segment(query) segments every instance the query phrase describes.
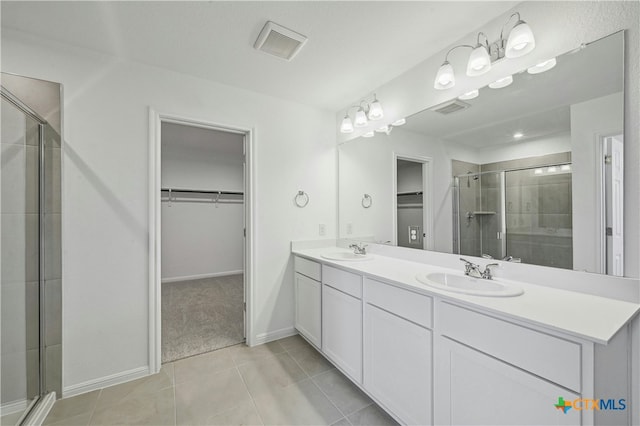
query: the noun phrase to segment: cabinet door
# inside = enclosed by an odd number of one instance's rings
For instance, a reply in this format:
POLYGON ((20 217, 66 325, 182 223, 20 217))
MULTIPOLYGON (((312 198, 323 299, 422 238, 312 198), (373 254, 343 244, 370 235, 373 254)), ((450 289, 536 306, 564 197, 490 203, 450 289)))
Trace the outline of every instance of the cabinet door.
POLYGON ((369 392, 404 423, 425 425, 432 424, 432 338, 431 331, 369 304, 365 304, 364 350, 364 387, 369 392))
POLYGON ((331 360, 356 382, 361 383, 362 379, 362 304, 361 300, 323 284, 322 293, 322 349, 325 355, 331 360))
POLYGON ((435 420, 436 424, 465 425, 581 425, 581 412, 573 409, 566 412, 555 407, 560 397, 567 401, 575 400, 579 395, 496 359, 445 338, 441 338, 437 355, 436 376, 435 420))
POLYGON ((313 344, 320 349, 321 346, 321 283, 296 272, 295 277, 295 328, 313 344))

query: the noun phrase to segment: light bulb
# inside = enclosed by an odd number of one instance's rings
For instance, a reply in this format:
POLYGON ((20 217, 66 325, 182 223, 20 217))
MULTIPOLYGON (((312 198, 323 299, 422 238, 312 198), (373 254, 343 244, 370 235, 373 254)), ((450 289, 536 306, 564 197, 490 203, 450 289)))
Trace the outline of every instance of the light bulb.
POLYGON ((527 69, 528 74, 538 74, 549 70, 556 66, 556 62, 557 64, 556 58, 551 58, 527 69))
POLYGON ((508 76, 500 79, 495 81, 495 82, 489 84, 488 87, 495 89, 503 88, 509 85, 513 82, 513 79, 511 75, 508 76))
POLYGON ((491 61, 488 52, 486 48, 480 44, 474 48, 468 60, 466 72, 467 76, 478 76, 483 74, 487 72, 491 69, 491 61))
POLYGON ((361 107, 356 113, 354 121, 354 126, 357 127, 363 127, 367 125, 367 118, 365 113, 363 109, 361 107))
POLYGON ((345 115, 344 119, 342 121, 340 128, 340 132, 343 133, 352 133, 354 130, 353 124, 352 124, 351 120, 348 115, 345 115))
POLYGON ((517 132, 513 134, 513 137, 516 139, 522 138, 524 136, 522 132, 517 132))
POLYGON ((366 138, 369 138, 374 136, 375 135, 374 131, 371 131, 364 133, 362 136, 366 138))
POLYGON ((478 89, 474 89, 474 90, 467 92, 462 95, 458 97, 458 99, 463 100, 468 100, 473 99, 479 96, 479 91, 478 89))
POLYGON ((369 109, 368 118, 371 120, 378 120, 382 118, 383 118, 384 114, 383 113, 382 107, 379 101, 374 97, 374 100, 369 109))
POLYGON ((508 58, 515 58, 523 56, 532 51, 535 47, 535 40, 531 29, 526 22, 519 20, 510 32, 505 50, 505 56, 508 58))
POLYGON ((434 83, 434 88, 440 90, 448 89, 455 85, 455 78, 453 68, 449 62, 445 61, 441 66, 438 71, 434 83))
POLYGON ((393 126, 400 126, 405 124, 406 123, 406 119, 405 118, 401 118, 392 123, 393 126))

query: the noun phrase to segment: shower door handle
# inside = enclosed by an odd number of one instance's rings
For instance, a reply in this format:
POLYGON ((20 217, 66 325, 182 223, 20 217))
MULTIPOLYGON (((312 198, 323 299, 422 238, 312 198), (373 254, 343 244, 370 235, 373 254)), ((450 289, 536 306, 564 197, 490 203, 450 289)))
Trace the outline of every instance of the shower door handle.
POLYGON ((497 237, 497 240, 502 240, 503 238, 503 232, 499 231, 497 233, 496 239, 497 237))

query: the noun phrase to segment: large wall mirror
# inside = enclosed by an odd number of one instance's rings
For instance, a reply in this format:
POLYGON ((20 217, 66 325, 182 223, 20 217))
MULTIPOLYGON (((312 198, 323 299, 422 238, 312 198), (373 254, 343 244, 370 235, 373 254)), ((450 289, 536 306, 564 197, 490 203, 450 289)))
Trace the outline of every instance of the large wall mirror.
MULTIPOLYGON (((624 35, 622 31, 559 56, 544 69, 534 67, 514 75, 511 85, 500 88, 486 87, 407 117, 404 125, 393 126, 370 137, 361 137, 339 145, 339 236, 409 247, 614 275, 624 275, 625 252, 623 221, 624 195, 637 192, 636 184, 623 181, 623 84, 624 35)), ((637 258, 637 254, 626 253, 627 258, 637 258)))

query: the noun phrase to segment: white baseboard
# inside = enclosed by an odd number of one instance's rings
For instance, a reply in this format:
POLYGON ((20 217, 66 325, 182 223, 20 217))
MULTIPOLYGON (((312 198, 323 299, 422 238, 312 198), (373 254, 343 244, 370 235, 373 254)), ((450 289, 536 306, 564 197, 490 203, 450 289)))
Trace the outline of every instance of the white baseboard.
POLYGON ((175 282, 192 280, 208 278, 219 277, 233 275, 243 274, 245 272, 242 270, 234 270, 232 271, 226 271, 214 273, 184 276, 177 277, 163 278, 161 279, 161 283, 168 283, 175 282))
POLYGON ((150 375, 150 371, 148 366, 138 368, 88 381, 81 383, 65 387, 63 390, 63 398, 74 396, 96 390, 123 383, 150 375))
POLYGON ((23 411, 27 408, 29 402, 25 399, 21 399, 23 400, 18 400, 10 402, 4 403, 0 406, 0 411, 2 414, 2 416, 12 414, 23 411))
POLYGON ((289 327, 281 329, 265 333, 258 334, 255 339, 254 346, 255 346, 273 341, 283 338, 298 334, 297 330, 293 327, 289 327))

